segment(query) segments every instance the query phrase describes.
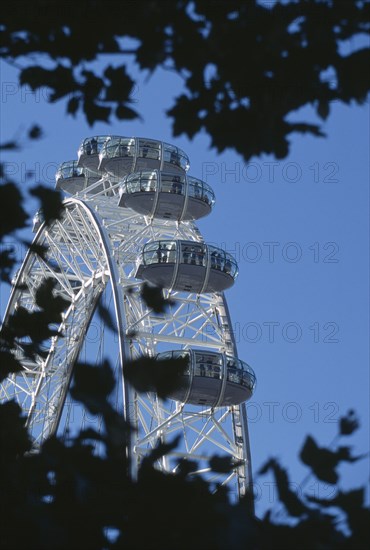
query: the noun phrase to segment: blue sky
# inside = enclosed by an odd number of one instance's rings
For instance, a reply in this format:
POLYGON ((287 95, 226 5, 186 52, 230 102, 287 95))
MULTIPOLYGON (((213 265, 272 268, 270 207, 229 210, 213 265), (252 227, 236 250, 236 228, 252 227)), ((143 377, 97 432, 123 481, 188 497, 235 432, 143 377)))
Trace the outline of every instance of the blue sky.
MULTIPOLYGON (((199 227, 206 240, 234 254, 239 263, 240 273, 235 285, 226 293, 238 346, 239 356, 254 368, 258 379, 257 391, 248 406, 253 469, 257 470, 269 456, 277 456, 289 470, 292 482, 298 486, 308 471, 298 460, 297 454, 306 434, 311 433, 321 445, 329 444, 337 432, 337 419, 353 407, 361 418, 361 430, 341 443, 353 445, 355 454, 368 453, 369 415, 369 328, 368 303, 369 226, 369 102, 360 107, 332 104, 330 117, 322 126, 328 137, 323 139, 301 136, 292 136, 290 156, 279 161, 269 156, 254 158, 247 164, 231 150, 220 155, 210 148, 210 139, 203 133, 190 142, 186 137, 172 138, 170 121, 164 113, 181 89, 181 80, 172 73, 158 71, 149 79, 140 78, 132 94, 133 105, 143 117, 142 122, 117 122, 110 125, 98 123, 91 129, 80 116, 75 119, 66 116, 64 102, 49 106, 47 89, 34 93, 18 87, 16 71, 3 63, 1 67, 2 93, 1 106, 2 140, 20 137, 31 124, 38 123, 44 129, 44 138, 36 142, 28 142, 22 138, 24 146, 21 153, 7 155, 7 171, 26 188, 33 183, 25 178, 25 171, 35 171, 37 181, 53 186, 56 167, 62 162, 76 158, 78 146, 84 137, 99 134, 152 137, 175 144, 188 153, 191 163, 189 174, 207 181, 216 193, 216 207, 211 215, 199 221, 199 227)), ((369 476, 369 462, 367 458, 353 466, 342 466, 344 488, 367 484, 369 476)), ((261 511, 275 499, 270 478, 256 478, 257 512, 261 511)), ((316 119, 313 109, 307 108, 290 116, 294 120, 316 119)), ((9 289, 2 283, 0 308, 3 314, 9 289)), ((313 478, 305 486, 317 495, 318 487, 313 478)), ((330 488, 320 487, 320 496, 329 496, 330 488)), ((30 228, 24 235, 30 239, 32 235, 30 228)), ((33 211, 35 205, 29 201, 28 206, 33 211)))

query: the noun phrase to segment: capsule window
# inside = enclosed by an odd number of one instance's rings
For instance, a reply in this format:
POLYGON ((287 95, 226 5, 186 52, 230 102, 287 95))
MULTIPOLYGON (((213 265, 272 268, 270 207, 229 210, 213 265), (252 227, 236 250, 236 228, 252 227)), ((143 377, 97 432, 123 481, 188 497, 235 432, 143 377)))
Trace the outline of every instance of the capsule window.
POLYGON ((165 144, 164 147, 164 161, 174 165, 181 166, 181 159, 177 148, 176 147, 169 144, 165 144))
POLYGON ((256 383, 256 378, 254 373, 252 369, 247 363, 241 362, 240 362, 243 370, 242 379, 242 385, 246 387, 251 391, 253 391, 256 383))
POLYGON ((175 165, 181 168, 185 171, 187 171, 189 167, 189 160, 186 154, 181 150, 176 147, 166 143, 164 145, 164 162, 175 165))
POLYGON ((203 198, 203 186, 201 181, 194 178, 189 179, 189 196, 202 200, 203 198))
POLYGON ((74 177, 84 177, 84 169, 81 167, 77 166, 77 161, 71 161, 61 164, 60 166, 57 173, 57 178, 61 178, 64 179, 74 177))
POLYGON ((114 156, 125 157, 126 157, 130 156, 131 150, 129 141, 120 141, 118 145, 117 152, 118 153, 114 156))
POLYGON ((98 141, 97 137, 93 137, 88 139, 87 139, 84 145, 84 149, 86 154, 89 155, 98 154, 98 141))
POLYGON ((135 155, 135 142, 133 139, 125 138, 112 138, 105 142, 104 150, 105 148, 105 154, 108 158, 121 157, 126 157, 130 156, 131 157, 135 155))
POLYGON ((253 387, 253 382, 249 373, 244 371, 242 374, 242 385, 246 387, 252 391, 253 387))
POLYGON ((214 194, 208 186, 206 187, 204 184, 203 193, 203 201, 210 205, 213 205, 215 201, 214 194))
POLYGON ((242 364, 238 359, 234 358, 228 358, 227 361, 227 380, 234 383, 238 384, 242 384, 243 376, 243 369, 242 364))
POLYGON ((117 137, 111 136, 101 135, 103 136, 96 136, 85 139, 81 145, 79 149, 79 153, 82 153, 87 155, 91 155, 98 154, 102 151, 104 146, 107 141, 112 141, 113 139, 117 140, 117 137))
POLYGON ((184 185, 185 181, 184 177, 177 175, 166 174, 162 174, 161 179, 161 191, 164 192, 173 193, 183 195, 184 193, 184 185))
POLYGON ((159 243, 156 242, 152 243, 148 243, 144 246, 143 255, 143 261, 145 265, 149 265, 158 262, 158 256, 157 254, 158 244, 159 243))
POLYGON ((105 153, 108 158, 113 158, 111 157, 119 156, 119 144, 120 140, 116 138, 112 138, 107 141, 104 148, 105 149, 105 153))
POLYGON ((181 243, 181 263, 201 266, 205 266, 206 260, 205 247, 203 244, 181 243))
POLYGON ((139 139, 139 147, 138 156, 144 158, 159 160, 160 156, 160 142, 153 140, 149 140, 139 139))
POLYGON ((149 265, 155 263, 174 263, 176 260, 176 241, 157 241, 159 242, 147 243, 144 248, 143 255, 144 264, 149 265))
POLYGON ((96 138, 92 138, 96 140, 96 148, 94 143, 92 149, 92 151, 96 150, 97 153, 99 153, 102 151, 103 147, 107 140, 107 136, 97 136, 96 138))
POLYGON ((155 173, 151 173, 143 175, 142 175, 140 179, 140 191, 143 192, 153 192, 156 190, 157 182, 157 178, 155 173))
POLYGON ((221 367, 221 357, 217 355, 213 354, 196 353, 195 370, 195 375, 198 376, 214 378, 220 379, 222 370, 221 367))
POLYGON ((209 246, 211 264, 211 268, 214 269, 222 271, 226 270, 225 269, 225 252, 221 249, 216 248, 211 246, 209 246))
POLYGON ((156 263, 158 263, 158 259, 157 250, 145 250, 143 254, 143 258, 145 266, 146 265, 150 265, 156 263))
POLYGON ((164 245, 164 253, 167 263, 175 263, 176 261, 176 243, 174 242, 169 242, 164 245))
POLYGON ((230 254, 226 253, 225 252, 225 257, 224 272, 228 274, 235 278, 237 275, 238 271, 238 267, 234 259, 230 254))
POLYGON ((162 360, 171 360, 173 356, 173 352, 171 351, 167 351, 169 352, 164 352, 160 353, 159 358, 162 360))
POLYGON ((189 159, 186 154, 179 150, 178 154, 179 154, 180 167, 185 171, 187 171, 189 168, 189 159))
POLYGON ((140 177, 136 174, 126 179, 126 188, 128 193, 132 193, 139 192, 140 188, 140 177))

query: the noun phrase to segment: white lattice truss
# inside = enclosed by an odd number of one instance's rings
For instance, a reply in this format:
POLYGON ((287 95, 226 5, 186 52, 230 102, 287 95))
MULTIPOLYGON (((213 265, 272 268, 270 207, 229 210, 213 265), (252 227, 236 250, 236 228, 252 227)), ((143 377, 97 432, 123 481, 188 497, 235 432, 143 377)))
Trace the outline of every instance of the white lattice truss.
POLYGON ((129 448, 134 477, 141 459, 160 441, 170 440, 177 435, 181 435, 181 445, 158 462, 158 467, 166 471, 175 471, 180 458, 199 461, 198 473, 207 474, 209 470, 208 458, 214 454, 231 456, 239 465, 229 474, 209 474, 207 479, 227 485, 240 497, 245 494, 251 479, 247 425, 244 405, 218 408, 203 408, 184 404, 170 400, 162 401, 154 394, 137 394, 122 378, 121 364, 144 354, 154 356, 159 349, 198 348, 237 355, 231 332, 231 324, 224 296, 219 293, 199 295, 173 291, 167 294, 174 302, 165 314, 155 315, 140 298, 141 281, 135 278, 143 244, 149 240, 176 239, 202 241, 202 236, 193 221, 179 223, 147 218, 128 209, 118 207, 118 184, 104 178, 105 189, 95 194, 93 190, 101 189, 101 181, 88 187, 84 193, 65 201, 63 217, 48 227, 40 226, 34 241, 47 247, 45 259, 29 251, 17 276, 5 316, 5 321, 20 305, 31 311, 36 309, 35 292, 45 278, 53 278, 57 283, 55 292, 68 299, 70 304, 59 327, 60 336, 54 336, 46 347, 46 356, 31 360, 23 357, 21 347, 17 353, 24 367, 22 373, 9 377, 1 386, 1 400, 16 399, 28 417, 28 426, 37 447, 49 436, 62 428, 68 428, 67 395, 74 364, 86 343, 86 335, 97 303, 103 291, 110 292, 113 299, 118 332, 114 345, 117 352, 117 381, 122 393, 117 406, 135 427, 129 448))

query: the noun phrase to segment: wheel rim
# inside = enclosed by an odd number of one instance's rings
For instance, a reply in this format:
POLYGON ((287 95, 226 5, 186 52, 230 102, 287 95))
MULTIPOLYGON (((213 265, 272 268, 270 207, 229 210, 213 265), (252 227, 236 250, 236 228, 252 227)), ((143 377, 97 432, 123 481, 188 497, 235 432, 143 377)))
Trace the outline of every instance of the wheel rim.
POLYGON ((47 276, 56 280, 56 292, 71 300, 59 328, 65 336, 50 339, 47 358, 38 357, 35 366, 28 365, 22 356, 21 349, 17 352, 25 368, 23 373, 10 376, 1 386, 1 400, 15 398, 28 416, 28 425, 37 447, 58 429, 66 430, 70 421, 66 397, 74 365, 83 347, 87 345, 86 336, 97 302, 110 282, 118 333, 114 346, 116 354, 117 380, 121 394, 117 400, 117 408, 135 427, 129 447, 134 478, 143 457, 160 442, 171 440, 177 435, 181 436, 179 446, 157 462, 157 468, 175 473, 180 459, 197 460, 199 467, 197 472, 216 484, 229 485, 236 498, 244 496, 251 485, 249 445, 245 405, 225 407, 199 407, 170 400, 162 401, 154 394, 137 394, 122 378, 122 363, 144 355, 153 356, 166 349, 204 349, 237 356, 226 299, 222 293, 196 294, 167 290, 164 294, 174 302, 166 314, 156 315, 144 303, 141 296, 142 281, 135 278, 143 245, 150 240, 180 239, 204 242, 194 221, 176 224, 163 220, 151 219, 118 206, 119 184, 112 178, 104 177, 86 189, 79 196, 65 201, 63 217, 48 227, 41 225, 34 242, 48 246, 46 262, 30 250, 17 277, 5 316, 4 323, 19 305, 31 310, 35 308, 35 290, 47 276), (239 465, 228 474, 218 474, 210 471, 208 459, 215 454, 228 456, 239 465), (92 195, 90 188, 94 187, 102 190, 92 195), (16 288, 21 283, 26 287, 16 288))

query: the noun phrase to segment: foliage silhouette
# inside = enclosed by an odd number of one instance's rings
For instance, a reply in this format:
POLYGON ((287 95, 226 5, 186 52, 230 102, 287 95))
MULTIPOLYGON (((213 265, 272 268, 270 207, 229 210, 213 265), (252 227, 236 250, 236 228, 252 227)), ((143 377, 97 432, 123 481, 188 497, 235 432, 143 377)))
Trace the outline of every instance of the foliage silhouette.
POLYGON ((149 357, 143 357, 123 365, 125 378, 140 392, 156 392, 160 398, 165 398, 181 385, 181 377, 188 364, 188 358, 179 358, 171 361, 165 360, 159 360, 149 357))
POLYGON ((141 291, 141 295, 148 307, 152 308, 155 313, 164 313, 170 306, 174 304, 172 300, 164 298, 162 289, 158 287, 149 284, 147 283, 143 283, 141 291))
MULTIPOLYGON (((260 471, 261 475, 271 469, 275 477, 279 500, 295 523, 274 521, 270 512, 261 521, 248 514, 245 503, 230 504, 226 489, 220 486, 214 494, 206 481, 193 474, 197 467, 196 462, 180 461, 177 475, 164 474, 154 468, 158 460, 176 446, 176 441, 159 444, 143 461, 136 481, 129 476, 129 458, 125 451, 132 429, 110 404, 109 397, 115 383, 112 370, 107 361, 100 366, 82 364, 75 367, 71 396, 83 404, 90 413, 102 416, 104 431, 99 432, 91 428, 61 439, 53 437, 46 441, 37 454, 29 453, 31 444, 19 406, 12 402, 0 404, 0 442, 1 446, 0 479, 0 495, 3 503, 0 548, 62 549, 66 548, 107 549, 131 548, 168 549, 208 548, 218 550, 250 548, 260 549, 291 548, 327 549, 366 548, 369 542, 367 529, 370 513, 364 504, 364 490, 338 491, 334 499, 323 499, 297 496, 290 488, 288 474, 273 458, 260 471), (346 519, 346 531, 342 531, 343 515, 346 519), (338 511, 336 515, 327 513, 326 509, 338 511)), ((20 368, 12 352, 16 342, 31 337, 28 353, 41 353, 39 346, 55 332, 48 326, 57 323, 68 302, 53 294, 54 283, 47 279, 36 291, 37 312, 31 314, 19 308, 1 332, 1 368, 2 378, 20 368), (39 320, 36 332, 34 315, 39 320)), ((187 361, 155 363, 153 359, 144 358, 125 366, 125 374, 139 391, 156 391, 165 398, 177 385, 187 361)), ((302 459, 319 479, 329 479, 335 484, 338 480, 335 468, 340 460, 354 461, 348 447, 340 447, 336 450, 319 448, 309 435, 301 451, 302 459)), ((360 424, 351 410, 348 415, 340 420, 339 433, 343 436, 350 436, 360 424)), ((214 456, 209 459, 210 468, 216 472, 228 472, 238 466, 223 457, 214 456)), ((108 311, 104 311, 103 318, 107 321, 108 311)), ((164 297, 162 307, 167 307, 164 297)))
POLYGON ((74 116, 81 111, 90 125, 99 120, 107 122, 114 118, 131 120, 140 116, 133 108, 133 91, 138 89, 128 67, 133 59, 142 71, 152 74, 159 68, 175 71, 183 81, 183 91, 166 113, 173 119, 173 135, 185 134, 191 138, 203 130, 210 136, 212 146, 220 152, 228 148, 234 149, 247 160, 264 152, 283 159, 289 153, 289 137, 294 133, 307 133, 321 138, 324 134, 320 124, 308 122, 304 113, 301 121, 293 121, 289 116, 303 107, 312 105, 321 121, 329 116, 332 102, 364 104, 370 87, 368 43, 363 40, 357 49, 348 54, 344 53, 343 43, 357 37, 364 38, 370 31, 369 0, 300 0, 293 2, 247 1, 235 0, 211 2, 203 0, 179 0, 147 1, 139 3, 91 0, 65 4, 62 0, 35 0, 31 2, 21 1, 6 4, 2 14, 2 45, 0 56, 19 69, 19 81, 33 90, 44 88, 50 90, 49 101, 66 100, 66 112, 74 116), (103 58, 106 53, 115 57, 119 62, 114 65, 103 58))
MULTIPOLYGON (((131 429, 112 408, 107 399, 114 385, 113 372, 105 362, 101 368, 82 364, 76 368, 72 394, 86 406, 88 410, 103 417, 105 429, 101 434, 92 429, 81 431, 77 436, 63 440, 53 437, 46 441, 38 454, 27 454, 31 445, 18 405, 12 402, 0 405, 0 440, 2 447, 0 475, 1 497, 5 505, 2 513, 3 525, 0 535, 1 548, 63 549, 67 547, 93 549, 112 548, 185 549, 190 547, 216 549, 279 549, 283 548, 332 549, 367 548, 369 540, 367 528, 370 517, 370 510, 364 506, 364 489, 343 492, 339 490, 333 499, 324 499, 294 495, 290 489, 288 475, 275 460, 269 460, 259 473, 264 475, 270 468, 274 472, 280 501, 292 518, 301 518, 294 524, 288 521, 277 524, 272 520, 270 512, 260 521, 248 515, 243 504, 231 505, 223 488, 213 494, 205 480, 191 474, 196 468, 195 462, 181 468, 178 475, 165 474, 155 469, 155 462, 177 445, 177 441, 160 444, 143 460, 137 481, 133 481, 128 474, 125 443, 131 429), (350 535, 338 528, 340 518, 345 515, 350 535), (106 451, 98 456, 95 451, 97 445, 102 445, 106 451), (327 513, 326 508, 338 510, 338 514, 327 513)), ((209 463, 215 471, 233 467, 214 456, 209 463)))
POLYGON ((351 462, 355 462, 362 457, 352 457, 351 452, 349 447, 339 447, 335 452, 328 449, 319 447, 311 436, 307 436, 306 440, 300 453, 300 457, 303 463, 309 466, 319 480, 332 484, 338 483, 338 473, 336 472, 336 468, 341 461, 351 462))
MULTIPOLYGON (((320 118, 327 119, 332 101, 363 103, 369 88, 367 47, 345 56, 340 53, 340 42, 369 30, 367 2, 301 0, 295 3, 215 2, 181 0, 138 3, 89 0, 76 3, 40 1, 8 3, 3 12, 1 57, 26 64, 20 71, 20 82, 33 88, 49 87, 51 103, 66 98, 68 114, 76 115, 81 110, 91 125, 97 120, 132 119, 139 116, 132 108, 131 94, 135 83, 122 60, 132 54, 142 70, 153 72, 159 67, 174 69, 184 80, 185 91, 168 112, 174 120, 174 134, 186 133, 190 137, 205 129, 218 151, 233 147, 246 158, 269 152, 282 159, 288 152, 288 136, 294 132, 323 136, 320 125, 287 122, 288 115, 305 105, 314 105, 320 118), (89 64, 105 53, 116 54, 121 65, 89 70, 89 64), (122 46, 122 37, 135 39, 130 51, 122 46), (48 56, 53 68, 40 66, 43 54, 48 56), (330 84, 322 74, 330 68, 334 76, 330 84), (244 50, 245 62, 239 52, 244 50)), ((244 502, 232 506, 224 487, 213 493, 207 482, 192 474, 197 468, 196 462, 180 461, 177 475, 167 475, 155 469, 155 463, 175 446, 177 441, 159 444, 144 460, 137 480, 131 480, 126 447, 132 429, 108 402, 115 378, 107 361, 98 367, 86 364, 76 366, 70 394, 90 412, 103 418, 103 433, 89 429, 63 439, 52 436, 37 453, 30 452, 32 444, 19 407, 15 402, 0 404, 0 482, 1 514, 0 547, 6 549, 118 549, 122 548, 205 549, 360 549, 369 547, 370 510, 365 506, 364 488, 344 492, 340 488, 336 468, 340 461, 356 462, 348 447, 321 449, 309 435, 299 455, 315 477, 331 482, 337 488, 335 497, 326 499, 293 493, 287 472, 276 459, 269 459, 258 474, 274 473, 279 501, 286 512, 285 521, 276 522, 270 510, 261 521, 247 514, 244 502)), ((51 337, 68 303, 55 296, 51 282, 46 279, 37 292, 38 311, 32 314, 20 307, 0 333, 0 380, 22 368, 13 351, 18 342, 30 354, 42 354, 42 344, 51 337)), ((138 391, 156 390, 163 398, 171 392, 186 367, 185 363, 156 365, 145 357, 133 365, 125 365, 126 373, 138 391), (170 368, 174 379, 167 379, 170 368)), ((17 184, 3 178, 0 187, 0 241, 26 226, 28 219, 17 184)), ((47 224, 61 213, 60 195, 38 186, 32 193, 40 200, 47 224)), ((0 280, 9 282, 16 259, 10 248, 0 252, 0 280)), ((148 289, 142 294, 149 306, 159 313, 169 306, 158 289, 148 289)), ((339 421, 339 436, 350 436, 360 425, 352 410, 339 421)), ((238 466, 217 455, 208 462, 214 471, 229 471, 238 466)), ((38 139, 43 133, 37 124, 27 132, 30 139, 38 139)), ((98 310, 104 322, 113 329, 108 313, 101 304, 98 310)), ((17 142, 3 143, 3 150, 18 150, 17 142)), ((33 247, 36 254, 45 254, 45 249, 33 247)))

